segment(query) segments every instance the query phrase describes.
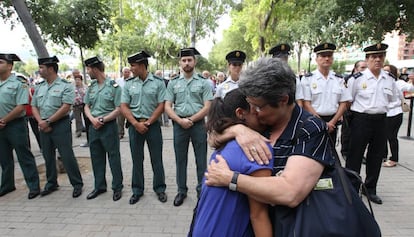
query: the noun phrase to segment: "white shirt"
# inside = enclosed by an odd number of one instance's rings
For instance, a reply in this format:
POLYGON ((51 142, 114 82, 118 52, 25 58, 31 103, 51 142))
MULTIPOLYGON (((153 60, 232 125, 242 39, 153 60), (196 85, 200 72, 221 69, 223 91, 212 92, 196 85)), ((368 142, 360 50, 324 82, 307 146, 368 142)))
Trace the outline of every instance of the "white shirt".
POLYGON ((121 77, 122 78, 119 78, 115 80, 118 85, 122 88, 124 87, 126 80, 125 79, 121 77))
POLYGON ((296 77, 296 88, 295 99, 298 100, 303 100, 304 98, 303 91, 300 79, 298 78, 300 77, 296 77))
POLYGON ((343 78, 339 77, 331 70, 326 78, 321 74, 319 70, 315 70, 310 75, 303 77, 301 82, 303 90, 304 100, 306 101, 310 101, 311 105, 318 115, 325 116, 329 116, 334 115, 337 111, 339 107, 339 102, 351 101, 351 96, 345 86, 345 82, 343 78))
POLYGON ((388 106, 392 101, 396 101, 396 97, 393 95, 399 93, 394 79, 390 76, 385 71, 381 70, 378 80, 368 68, 362 72, 358 73, 351 77, 348 81, 348 88, 351 94, 353 102, 351 106, 351 110, 361 113, 374 114, 380 114, 387 113, 389 109, 388 106))
POLYGON ((403 96, 403 92, 406 91, 412 92, 414 91, 414 87, 412 84, 408 83, 403 80, 396 80, 396 84, 398 91, 399 92, 393 95, 395 97, 394 99, 395 101, 390 102, 388 106, 389 111, 387 113, 387 117, 392 117, 397 115, 401 113, 403 113, 401 105, 402 100, 404 99, 403 96))
POLYGON ((216 91, 215 97, 220 97, 223 99, 227 93, 234 89, 238 88, 238 81, 233 81, 230 75, 225 81, 217 86, 216 91))

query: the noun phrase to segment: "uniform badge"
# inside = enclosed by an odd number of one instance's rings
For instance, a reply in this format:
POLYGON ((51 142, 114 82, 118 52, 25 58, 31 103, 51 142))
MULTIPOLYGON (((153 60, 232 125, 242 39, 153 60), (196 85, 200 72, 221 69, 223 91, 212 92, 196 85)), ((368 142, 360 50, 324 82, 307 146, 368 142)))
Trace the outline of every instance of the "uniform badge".
POLYGON ((313 83, 312 86, 313 89, 316 89, 317 88, 317 84, 315 83, 313 83))
POLYGON ((363 89, 366 89, 367 88, 367 84, 365 83, 363 83, 362 86, 363 89))

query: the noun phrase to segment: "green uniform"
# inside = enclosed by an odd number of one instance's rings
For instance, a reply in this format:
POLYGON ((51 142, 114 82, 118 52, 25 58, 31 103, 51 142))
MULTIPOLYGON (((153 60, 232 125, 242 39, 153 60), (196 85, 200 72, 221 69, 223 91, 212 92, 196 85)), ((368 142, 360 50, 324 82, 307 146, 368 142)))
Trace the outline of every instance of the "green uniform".
MULTIPOLYGON (((120 150, 120 142, 118 138, 118 131, 116 119, 109 121, 103 121, 106 123, 100 128, 96 130, 93 126, 89 126, 89 142, 91 158, 95 181, 95 189, 102 190, 107 190, 107 185, 105 176, 106 170, 106 154, 108 154, 108 159, 113 178, 112 183, 112 188, 114 192, 123 190, 123 177, 121 165, 120 150)), ((85 104, 89 106, 92 117, 103 117, 109 114, 120 106, 120 101, 122 90, 114 81, 107 78, 102 85, 98 84, 97 80, 93 80, 89 88, 88 89, 84 99, 85 104)))
MULTIPOLYGON (((27 185, 30 191, 39 191, 39 177, 37 168, 34 157, 29 148, 28 132, 28 128, 24 118, 25 112, 24 112, 17 118, 8 122, 4 128, 0 130, 0 163, 2 170, 0 192, 15 190, 14 171, 14 167, 13 148, 16 152, 18 161, 25 179, 27 185)), ((28 104, 29 96, 27 81, 23 79, 18 78, 13 74, 3 82, 0 81, 0 119, 4 117, 14 109, 18 105, 23 105, 28 104)))
MULTIPOLYGON (((47 133, 40 131, 40 138, 42 146, 43 156, 45 160, 47 181, 45 186, 45 190, 49 190, 58 187, 57 179, 56 160, 56 148, 58 149, 65 169, 68 175, 70 182, 74 188, 81 188, 83 185, 82 179, 77 161, 72 148, 72 138, 71 123, 68 115, 61 118, 61 119, 50 124, 52 131, 47 133)), ((43 120, 47 119, 51 116, 64 104, 73 104, 75 95, 74 90, 74 86, 69 82, 58 77, 50 86, 45 80, 36 86, 31 105, 39 110, 40 116, 43 120)))
MULTIPOLYGON (((129 132, 131 154, 133 162, 132 177, 132 188, 133 194, 139 196, 143 195, 144 187, 144 173, 143 169, 144 151, 144 143, 147 142, 154 176, 153 179, 153 190, 157 193, 165 192, 166 188, 162 154, 163 142, 160 124, 158 120, 148 127, 148 132, 144 134, 138 133, 133 126, 129 126, 128 134, 129 132)), ((138 121, 144 121, 150 117, 160 103, 164 102, 165 90, 166 90, 164 80, 149 73, 144 81, 137 77, 128 80, 123 89, 121 103, 125 103, 128 104, 133 115, 138 121)))
MULTIPOLYGON (((178 192, 186 194, 188 190, 186 183, 187 179, 187 171, 188 149, 190 138, 194 149, 197 168, 197 177, 198 181, 197 190, 199 193, 201 189, 201 184, 207 164, 207 136, 204 124, 204 119, 201 120, 196 122, 191 128, 187 129, 182 128, 179 124, 173 122, 174 140, 174 146, 176 161, 176 179, 178 188, 178 192)), ((174 110, 177 115, 182 118, 189 117, 201 110, 204 106, 204 102, 213 99, 212 91, 209 82, 199 75, 194 73, 192 79, 188 80, 182 76, 172 80, 168 83, 165 99, 167 101, 171 101, 174 105, 174 110)))

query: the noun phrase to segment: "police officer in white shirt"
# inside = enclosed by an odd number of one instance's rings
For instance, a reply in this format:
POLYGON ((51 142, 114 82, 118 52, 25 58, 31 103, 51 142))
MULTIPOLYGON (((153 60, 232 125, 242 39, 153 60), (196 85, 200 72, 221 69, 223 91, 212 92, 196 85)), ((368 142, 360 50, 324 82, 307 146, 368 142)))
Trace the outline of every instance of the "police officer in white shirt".
MULTIPOLYGON (((349 155, 346 161, 346 167, 359 173, 361 168, 362 159, 366 148, 368 147, 366 158, 366 176, 365 183, 368 193, 363 193, 372 201, 378 204, 382 204, 381 198, 377 196, 376 189, 381 167, 384 151, 386 144, 386 136, 385 121, 388 110, 388 105, 395 100, 394 93, 398 93, 395 80, 387 73, 383 69, 386 53, 388 45, 380 43, 369 46, 364 49, 368 68, 362 72, 353 75, 348 81, 347 85, 353 99, 351 107, 352 119, 350 124, 351 128, 350 146, 349 155)), ((357 182, 354 181, 354 187, 358 190, 357 182)))
POLYGON ((228 62, 229 77, 222 83, 217 86, 216 91, 215 97, 219 97, 224 98, 226 94, 227 93, 232 90, 238 88, 238 82, 241 71, 246 58, 246 54, 243 51, 237 50, 229 52, 226 56, 226 59, 228 62))
POLYGON ((303 106, 306 110, 325 121, 327 123, 329 134, 334 142, 336 141, 337 133, 337 125, 346 109, 346 102, 351 101, 351 97, 345 86, 345 82, 342 76, 336 74, 331 69, 333 61, 333 54, 336 49, 335 45, 331 43, 322 43, 315 47, 314 50, 316 57, 317 69, 311 73, 307 74, 302 80, 301 83, 303 88, 304 98, 304 102, 303 106))
MULTIPOLYGON (((269 50, 269 54, 274 58, 278 58, 288 63, 288 57, 290 54, 291 46, 290 48, 289 44, 282 43, 275 46, 269 50)), ((296 102, 299 106, 303 106, 303 101, 304 97, 303 96, 303 92, 299 77, 296 77, 296 87, 295 98, 296 102)))

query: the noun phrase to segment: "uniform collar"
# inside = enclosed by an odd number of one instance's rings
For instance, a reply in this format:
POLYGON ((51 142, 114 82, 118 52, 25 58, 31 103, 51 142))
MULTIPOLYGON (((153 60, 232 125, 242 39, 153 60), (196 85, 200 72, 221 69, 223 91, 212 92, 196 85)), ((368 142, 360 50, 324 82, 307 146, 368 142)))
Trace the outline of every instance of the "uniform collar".
MULTIPOLYGON (((315 76, 316 74, 317 76, 318 81, 320 79, 324 79, 324 77, 321 72, 317 69, 314 71, 315 76)), ((331 69, 328 74, 327 80, 328 79, 333 79, 335 74, 331 69)))
MULTIPOLYGON (((376 79, 376 78, 372 72, 367 68, 368 69, 366 69, 362 72, 360 72, 368 78, 366 79, 376 79)), ((381 69, 378 79, 387 78, 387 76, 389 76, 385 71, 381 69)))

